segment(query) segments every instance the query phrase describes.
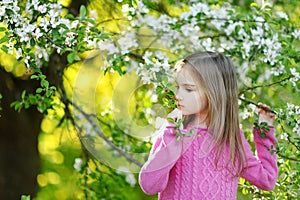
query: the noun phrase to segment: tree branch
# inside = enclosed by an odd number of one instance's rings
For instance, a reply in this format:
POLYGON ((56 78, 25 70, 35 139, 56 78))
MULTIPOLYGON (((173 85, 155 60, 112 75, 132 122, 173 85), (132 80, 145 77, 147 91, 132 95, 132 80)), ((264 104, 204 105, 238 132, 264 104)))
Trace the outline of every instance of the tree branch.
POLYGON ((251 90, 252 90, 263 87, 269 87, 274 85, 279 84, 287 80, 288 80, 294 76, 291 74, 289 76, 285 78, 275 82, 267 84, 252 86, 254 87, 249 87, 245 89, 240 92, 239 91, 239 95, 243 94, 248 91, 251 90))
POLYGON ((252 104, 259 108, 264 109, 262 110, 268 111, 276 115, 277 115, 279 114, 275 111, 271 109, 269 109, 259 105, 256 103, 247 99, 239 97, 240 100, 248 104, 252 104))
POLYGON ((90 115, 86 113, 76 104, 75 103, 68 100, 71 105, 84 116, 87 121, 91 124, 93 128, 100 137, 109 145, 115 150, 122 156, 126 158, 129 161, 135 164, 140 167, 142 167, 142 164, 137 160, 133 158, 129 155, 123 150, 117 146, 105 136, 101 130, 99 130, 98 125, 94 123, 93 119, 90 117, 97 117, 94 115, 90 115))

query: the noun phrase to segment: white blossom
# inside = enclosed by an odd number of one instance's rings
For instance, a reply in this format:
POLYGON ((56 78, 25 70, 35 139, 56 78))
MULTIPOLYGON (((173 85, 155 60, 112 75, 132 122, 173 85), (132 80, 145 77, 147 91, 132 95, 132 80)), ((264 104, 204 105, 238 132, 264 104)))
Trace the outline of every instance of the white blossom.
POLYGON ((281 44, 278 40, 278 36, 276 33, 273 37, 273 38, 262 39, 262 45, 264 45, 265 46, 264 51, 265 58, 263 59, 265 63, 266 62, 270 62, 271 65, 273 65, 277 62, 277 58, 276 57, 278 56, 281 49, 281 44))
POLYGON ((295 126, 292 131, 298 134, 299 137, 300 135, 300 124, 299 126, 300 122, 299 120, 298 122, 295 126))
POLYGON ((96 40, 92 39, 94 40, 90 39, 87 35, 84 39, 85 44, 86 42, 87 47, 96 47, 96 40))
POLYGON ((281 64, 283 63, 279 63, 278 65, 271 68, 271 74, 275 75, 273 76, 278 76, 284 73, 284 69, 285 69, 284 65, 281 64))
POLYGON ((130 184, 131 187, 134 187, 137 181, 136 180, 134 176, 127 167, 121 166, 117 169, 116 173, 117 171, 117 174, 122 174, 126 176, 125 179, 126 182, 130 184))
POLYGON ((77 158, 76 157, 75 162, 73 166, 75 170, 79 172, 81 169, 82 163, 82 159, 81 158, 77 158))
POLYGON ((63 19, 59 19, 57 22, 57 24, 63 24, 67 26, 69 29, 71 25, 70 26, 71 23, 69 19, 61 18, 63 19))
POLYGON ((252 48, 252 44, 253 45, 251 41, 247 41, 249 42, 244 42, 242 46, 243 50, 244 48, 245 54, 243 54, 243 58, 244 58, 248 57, 250 52, 252 48))
POLYGON ((264 32, 263 28, 259 26, 257 26, 256 29, 252 28, 250 28, 250 31, 252 36, 253 44, 259 46, 257 47, 261 47, 262 43, 263 36, 264 32))
POLYGON ((49 20, 48 20, 45 18, 41 18, 40 20, 40 24, 39 25, 43 30, 47 32, 49 30, 49 26, 50 24, 49 20))
POLYGON ((25 65, 28 69, 30 66, 30 64, 29 64, 31 57, 30 56, 26 56, 24 60, 25 65))
POLYGON ((44 48, 42 48, 38 46, 35 48, 37 48, 35 52, 36 57, 40 59, 44 58, 45 61, 49 61, 49 56, 47 50, 44 48))
POLYGON ((0 18, 5 15, 6 7, 2 6, 0 6, 0 18))
POLYGON ((245 41, 249 39, 249 35, 245 32, 244 28, 241 28, 238 33, 238 38, 242 40, 246 40, 245 41))
POLYGON ((202 43, 202 47, 203 46, 205 50, 210 51, 214 51, 215 49, 213 46, 211 38, 209 38, 205 39, 202 43))
POLYGON ((101 40, 100 42, 99 40, 98 46, 99 44, 99 49, 102 50, 107 50, 108 52, 108 54, 114 54, 119 52, 118 48, 116 47, 112 41, 108 40, 101 40))
POLYGON ((149 9, 144 5, 142 1, 139 1, 137 7, 136 8, 136 12, 141 13, 143 13, 144 14, 149 12, 149 9))
POLYGON ((300 78, 300 73, 296 71, 296 68, 291 68, 290 71, 293 76, 294 77, 290 78, 290 80, 295 88, 296 85, 296 83, 300 78))
POLYGON ((298 39, 300 39, 300 30, 295 30, 292 32, 292 36, 298 39))
POLYGON ((280 134, 280 139, 284 140, 288 140, 288 134, 284 132, 285 133, 280 134))
POLYGON ((133 12, 136 10, 134 8, 129 6, 129 4, 126 4, 122 5, 122 12, 126 13, 129 12, 133 12))
POLYGON ((43 34, 39 28, 36 28, 34 32, 32 34, 36 39, 40 38, 43 34))
POLYGON ((20 48, 19 47, 16 51, 16 59, 18 59, 22 56, 23 52, 24 51, 20 48))
POLYGON ((20 38, 20 42, 28 42, 30 39, 28 34, 26 34, 28 33, 23 30, 25 29, 17 28, 16 29, 16 33, 20 38))
POLYGON ((207 15, 208 14, 210 10, 207 4, 205 3, 199 2, 201 3, 198 3, 194 5, 192 5, 191 9, 190 9, 193 16, 195 16, 200 12, 201 12, 207 15))
POLYGON ((76 28, 78 26, 79 22, 79 20, 74 20, 71 24, 71 28, 76 28))
POLYGON ((122 37, 117 41, 120 46, 121 53, 124 54, 128 53, 130 48, 134 47, 138 47, 138 45, 137 41, 135 37, 135 33, 131 32, 124 34, 124 37, 122 37))
POLYGON ((287 20, 288 20, 288 15, 284 12, 276 12, 276 15, 281 18, 287 20))
POLYGON ((181 27, 181 30, 184 36, 188 36, 195 35, 195 33, 196 33, 200 30, 199 26, 198 26, 193 23, 189 23, 184 25, 181 27))
POLYGON ((75 43, 75 39, 74 41, 76 34, 72 32, 70 32, 66 34, 65 44, 70 47, 74 45, 75 43))
POLYGON ((8 47, 8 52, 9 54, 13 54, 13 49, 14 45, 11 43, 7 43, 9 44, 6 44, 7 49, 8 47))
POLYGON ((174 33, 178 35, 178 32, 176 31, 169 31, 171 32, 165 33, 158 39, 158 42, 164 46, 164 47, 169 48, 170 48, 173 43, 174 39, 175 38, 178 36, 172 34, 174 33))
POLYGON ((62 11, 62 5, 58 3, 50 3, 52 4, 48 4, 48 5, 51 11, 52 9, 53 11, 58 13, 58 16, 62 11))
POLYGON ((90 10, 89 13, 92 19, 93 18, 95 20, 96 20, 98 19, 98 15, 96 10, 90 10))
POLYGON ((47 12, 47 5, 45 4, 41 4, 43 5, 39 5, 37 8, 37 10, 44 14, 45 13, 47 12))

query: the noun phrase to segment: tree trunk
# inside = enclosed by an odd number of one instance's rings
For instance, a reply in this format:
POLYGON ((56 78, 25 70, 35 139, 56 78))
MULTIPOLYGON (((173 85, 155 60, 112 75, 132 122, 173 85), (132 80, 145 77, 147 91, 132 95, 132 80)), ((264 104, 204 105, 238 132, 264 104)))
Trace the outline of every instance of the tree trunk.
POLYGON ((34 108, 26 110, 23 110, 19 113, 10 107, 10 103, 14 101, 21 96, 21 92, 24 90, 30 91, 37 87, 37 82, 26 80, 19 80, 15 78, 10 74, 1 69, 0 72, 0 91, 3 96, 1 103, 2 110, 0 112, 0 190, 0 199, 11 200, 20 199, 21 194, 29 194, 33 196, 37 191, 36 177, 40 168, 40 160, 37 147, 38 141, 38 135, 40 131, 40 124, 43 116, 34 108))
MULTIPOLYGON (((10 108, 10 103, 19 99, 23 90, 25 90, 29 93, 34 92, 39 85, 39 81, 25 80, 21 80, 16 78, 11 74, 5 71, 1 65, 0 68, 0 92, 3 96, 1 103, 2 110, 0 112, 0 199, 7 200, 14 200, 19 199, 22 194, 30 195, 34 197, 38 189, 36 178, 40 169, 40 160, 38 152, 38 136, 43 115, 36 110, 36 108, 24 109, 19 113, 10 108)), ((59 88, 62 83, 61 77, 64 69, 67 63, 65 55, 61 56, 54 54, 50 58, 49 67, 43 70, 49 82, 59 88)), ((69 7, 69 12, 75 15, 78 15, 80 6, 83 5, 87 6, 88 0, 73 0, 69 7)))

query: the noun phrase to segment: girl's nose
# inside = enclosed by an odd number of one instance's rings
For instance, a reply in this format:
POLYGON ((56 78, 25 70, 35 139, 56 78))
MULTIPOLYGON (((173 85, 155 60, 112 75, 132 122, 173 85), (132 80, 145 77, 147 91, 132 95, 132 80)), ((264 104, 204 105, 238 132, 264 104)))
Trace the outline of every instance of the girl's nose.
POLYGON ((176 92, 175 98, 177 101, 181 101, 183 98, 177 93, 176 92))

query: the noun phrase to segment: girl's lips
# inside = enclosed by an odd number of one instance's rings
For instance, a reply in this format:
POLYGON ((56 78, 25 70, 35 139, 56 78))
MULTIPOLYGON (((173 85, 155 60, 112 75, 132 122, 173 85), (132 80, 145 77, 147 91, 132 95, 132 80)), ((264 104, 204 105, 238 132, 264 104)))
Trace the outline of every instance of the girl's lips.
POLYGON ((178 107, 179 109, 183 107, 181 104, 178 104, 178 107))

